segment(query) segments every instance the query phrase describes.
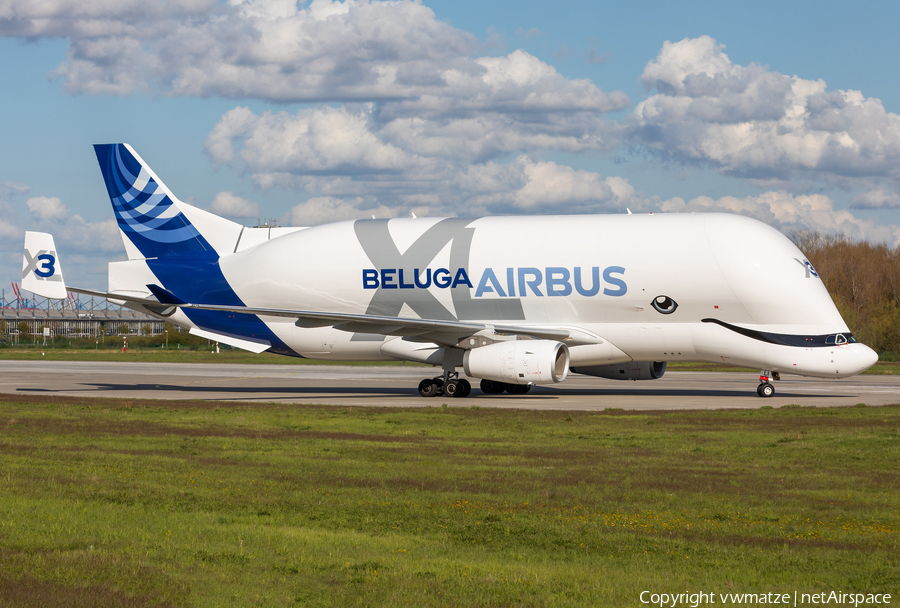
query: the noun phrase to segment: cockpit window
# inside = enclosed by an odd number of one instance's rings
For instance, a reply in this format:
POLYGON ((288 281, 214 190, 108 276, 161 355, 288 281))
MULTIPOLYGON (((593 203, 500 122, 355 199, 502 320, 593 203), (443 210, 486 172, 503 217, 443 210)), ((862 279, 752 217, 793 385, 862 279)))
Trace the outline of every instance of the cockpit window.
MULTIPOLYGON (((842 334, 836 334, 834 335, 830 335, 826 337, 825 342, 826 345, 840 345, 848 343, 848 339, 842 334)), ((856 342, 857 340, 851 335, 849 341, 856 342)))

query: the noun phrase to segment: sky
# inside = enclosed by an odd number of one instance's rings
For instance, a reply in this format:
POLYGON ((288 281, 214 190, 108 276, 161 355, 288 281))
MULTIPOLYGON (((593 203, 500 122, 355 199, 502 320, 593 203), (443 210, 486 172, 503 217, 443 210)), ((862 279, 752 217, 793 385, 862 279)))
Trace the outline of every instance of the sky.
POLYGON ((20 278, 24 230, 53 232, 68 284, 105 290, 107 262, 124 259, 124 250, 91 144, 129 142, 180 199, 249 226, 269 219, 286 226, 304 226, 357 218, 647 212, 729 212, 752 216, 785 232, 810 229, 893 246, 900 244, 900 84, 896 80, 898 3, 776 2, 573 2, 433 0, 419 2, 248 0, 94 0, 0 0, 0 278, 7 294, 20 278))

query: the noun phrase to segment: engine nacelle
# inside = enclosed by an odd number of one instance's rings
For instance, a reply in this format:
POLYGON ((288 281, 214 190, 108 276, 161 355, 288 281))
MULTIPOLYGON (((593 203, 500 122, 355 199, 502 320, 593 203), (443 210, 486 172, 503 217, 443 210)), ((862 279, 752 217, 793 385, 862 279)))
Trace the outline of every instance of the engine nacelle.
POLYGON ((644 361, 638 362, 633 361, 619 364, 574 367, 570 370, 576 373, 616 380, 653 380, 662 377, 666 370, 666 362, 648 362, 644 361))
POLYGON ((510 340, 468 350, 464 353, 463 363, 466 374, 471 377, 513 384, 545 384, 561 382, 566 378, 569 367, 569 356, 568 347, 560 342, 545 340, 510 340))

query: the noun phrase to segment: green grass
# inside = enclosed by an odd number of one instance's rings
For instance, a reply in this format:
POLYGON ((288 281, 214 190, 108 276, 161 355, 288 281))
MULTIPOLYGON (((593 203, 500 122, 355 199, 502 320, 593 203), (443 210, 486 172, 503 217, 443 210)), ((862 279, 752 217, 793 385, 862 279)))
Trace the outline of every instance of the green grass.
POLYGON ((795 592, 843 591, 893 593, 895 606, 900 592, 900 407, 791 408, 709 412, 544 412, 448 407, 409 409, 27 397, 0 395, 0 606, 637 606, 640 591, 795 592))

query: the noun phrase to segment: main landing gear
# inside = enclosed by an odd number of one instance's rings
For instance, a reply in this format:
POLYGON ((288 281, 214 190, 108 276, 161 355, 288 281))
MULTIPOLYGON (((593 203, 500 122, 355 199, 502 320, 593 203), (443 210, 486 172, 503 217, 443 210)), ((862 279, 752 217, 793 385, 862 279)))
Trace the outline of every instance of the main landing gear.
MULTIPOLYGON (((461 348, 451 347, 443 347, 442 358, 443 373, 437 377, 424 379, 419 383, 418 392, 423 397, 435 397, 441 395, 449 397, 467 397, 471 392, 472 388, 469 381, 459 377, 458 367, 463 366, 464 352, 461 348)), ((486 394, 498 394, 506 392, 512 395, 521 395, 526 393, 532 388, 530 384, 521 385, 505 383, 482 379, 480 383, 481 390, 486 394)))
POLYGON ((471 384, 465 379, 459 378, 458 372, 445 372, 443 375, 430 379, 426 378, 419 383, 418 391, 421 396, 426 397, 433 397, 441 395, 445 395, 449 397, 467 397, 471 392, 471 384))
POLYGON ((512 395, 518 395, 527 393, 530 389, 532 385, 524 385, 510 384, 484 379, 480 383, 480 389, 486 394, 502 394, 504 391, 512 395))
POLYGON ((774 396, 775 392, 774 386, 770 383, 770 379, 776 381, 780 380, 780 374, 777 372, 771 372, 767 370, 762 370, 760 377, 761 384, 757 387, 757 392, 760 397, 767 398, 774 396))
MULTIPOLYGON (((457 377, 459 372, 446 372, 442 375, 430 379, 426 378, 419 383, 418 390, 420 395, 424 397, 433 397, 443 395, 450 397, 466 397, 471 393, 472 387, 468 380, 457 377)), ((530 391, 532 385, 524 385, 510 384, 484 379, 480 383, 480 390, 486 394, 500 394, 505 392, 511 395, 521 395, 530 391)))

